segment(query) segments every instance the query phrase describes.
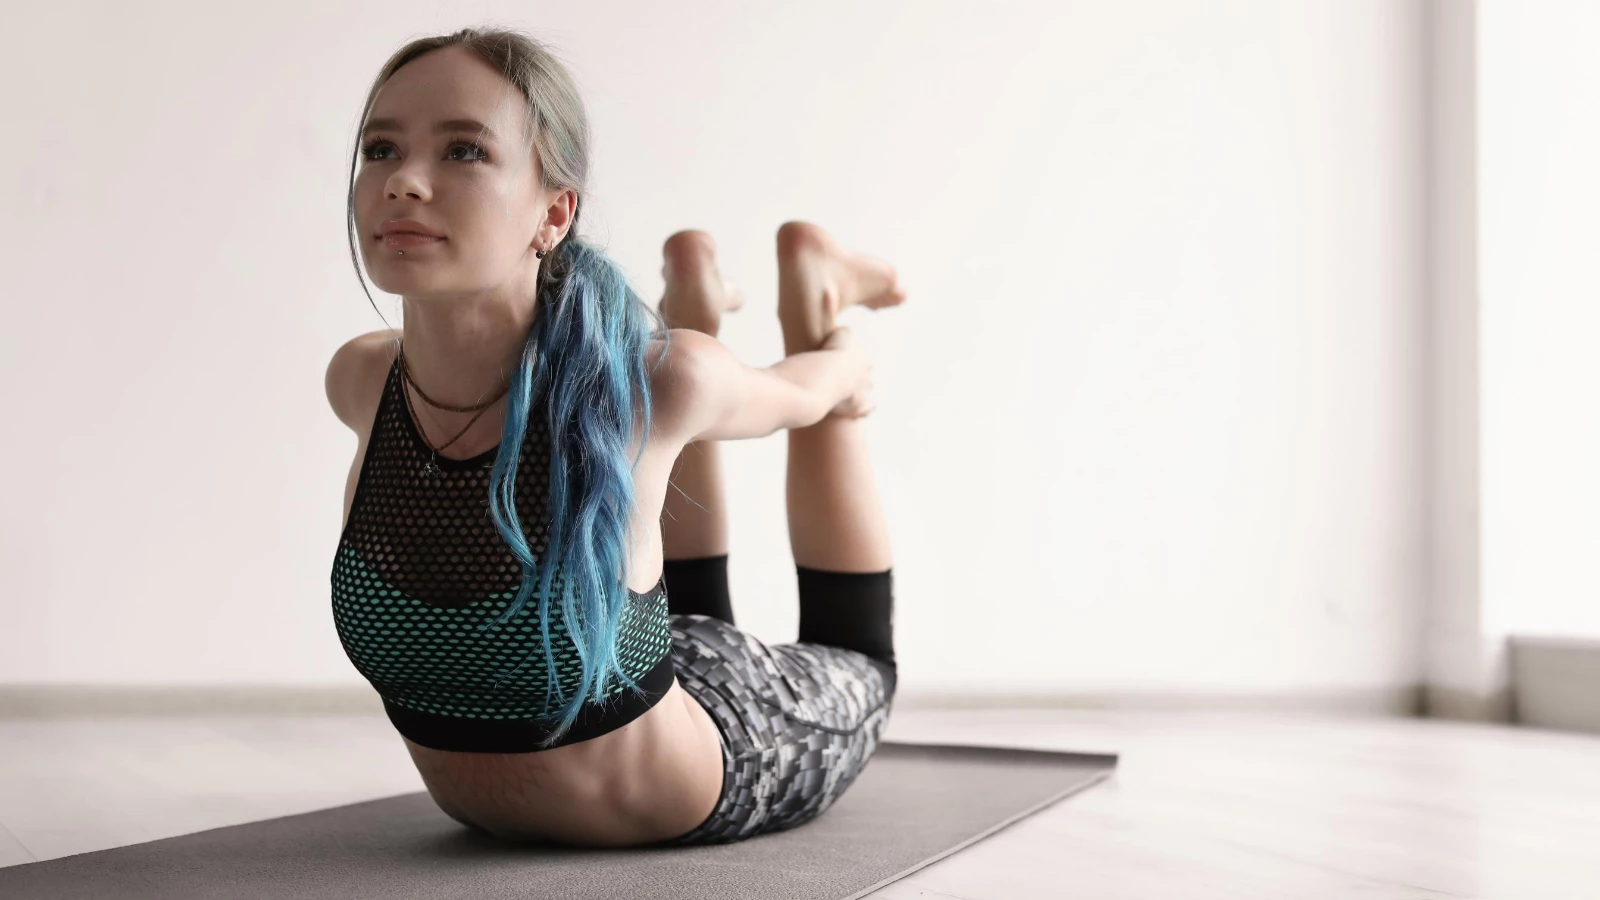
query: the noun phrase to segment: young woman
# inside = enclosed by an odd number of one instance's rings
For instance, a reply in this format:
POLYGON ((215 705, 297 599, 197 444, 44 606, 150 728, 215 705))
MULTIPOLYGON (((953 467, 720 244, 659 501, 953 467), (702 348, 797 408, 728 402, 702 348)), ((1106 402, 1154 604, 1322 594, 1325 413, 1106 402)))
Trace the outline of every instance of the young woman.
POLYGON ((790 221, 778 231, 779 302, 787 358, 767 368, 745 367, 715 337, 721 316, 741 303, 720 280, 709 235, 685 230, 665 242, 666 293, 658 314, 641 301, 609 258, 577 236, 591 153, 584 108, 567 71, 540 43, 516 31, 468 29, 407 44, 386 63, 367 96, 348 200, 353 259, 383 291, 402 296, 405 328, 364 334, 339 348, 326 372, 329 403, 359 437, 332 576, 334 621, 348 657, 377 690, 434 800, 452 818, 500 837, 596 846, 720 843, 793 827, 820 815, 845 791, 873 755, 894 698, 891 551, 858 419, 871 411, 869 362, 834 319, 846 306, 889 307, 905 300, 890 265, 844 249, 814 225, 790 221), (727 540, 717 441, 764 437, 788 429, 788 521, 802 604, 798 641, 770 647, 735 627, 726 582, 727 540))

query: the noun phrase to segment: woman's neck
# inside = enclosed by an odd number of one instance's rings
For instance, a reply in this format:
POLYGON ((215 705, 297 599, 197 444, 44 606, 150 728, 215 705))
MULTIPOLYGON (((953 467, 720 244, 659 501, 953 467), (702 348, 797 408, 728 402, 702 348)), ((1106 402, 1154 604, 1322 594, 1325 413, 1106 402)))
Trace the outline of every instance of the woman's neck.
MULTIPOLYGON (((400 337, 405 366, 413 382, 436 404, 457 407, 475 407, 505 390, 521 361, 528 334, 535 320, 535 309, 500 303, 464 300, 416 300, 404 299, 404 329, 400 337)), ((430 411, 463 424, 475 414, 450 412, 430 406, 430 411)))

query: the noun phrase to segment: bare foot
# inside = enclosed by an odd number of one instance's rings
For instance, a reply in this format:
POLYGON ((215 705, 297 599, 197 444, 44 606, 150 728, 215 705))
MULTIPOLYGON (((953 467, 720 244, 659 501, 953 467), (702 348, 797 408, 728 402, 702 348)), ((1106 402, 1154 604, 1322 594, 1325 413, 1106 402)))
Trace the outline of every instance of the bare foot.
POLYGON ((898 284, 896 271, 888 262, 844 248, 822 228, 803 221, 789 221, 779 227, 777 239, 780 272, 779 315, 788 354, 816 349, 836 325, 837 318, 845 309, 857 305, 877 310, 902 304, 908 295, 898 284))
POLYGON ((658 307, 669 328, 687 328, 715 336, 719 330, 722 313, 741 309, 744 299, 742 292, 722 278, 716 265, 714 241, 707 232, 696 230, 683 230, 671 235, 663 245, 664 264, 661 272, 666 280, 666 289, 658 307))

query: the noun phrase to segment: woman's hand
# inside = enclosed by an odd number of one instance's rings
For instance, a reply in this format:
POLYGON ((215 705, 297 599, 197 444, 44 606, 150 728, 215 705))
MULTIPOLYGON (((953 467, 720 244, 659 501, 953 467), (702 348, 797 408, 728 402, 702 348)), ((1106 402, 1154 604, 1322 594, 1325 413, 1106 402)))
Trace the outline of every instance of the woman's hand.
POLYGON ((871 395, 872 386, 871 373, 872 363, 848 327, 837 327, 827 335, 819 349, 840 351, 848 373, 843 380, 847 387, 847 397, 830 410, 828 415, 852 419, 863 418, 875 409, 875 402, 871 395))

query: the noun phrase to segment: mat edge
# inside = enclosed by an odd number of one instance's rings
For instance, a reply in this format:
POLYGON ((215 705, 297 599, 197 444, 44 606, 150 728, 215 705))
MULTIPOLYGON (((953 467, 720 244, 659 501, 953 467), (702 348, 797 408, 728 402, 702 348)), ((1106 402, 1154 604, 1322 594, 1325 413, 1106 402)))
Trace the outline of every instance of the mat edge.
POLYGON ((1120 754, 1110 753, 1056 750, 1052 748, 973 744, 957 744, 938 742, 922 742, 895 740, 881 740, 878 745, 879 753, 885 747, 928 749, 953 752, 979 756, 1028 756, 1047 757, 1090 765, 1102 765, 1115 768, 1120 758, 1120 754))
POLYGON ((859 900, 884 887, 957 853, 1046 808, 1103 782, 1110 778, 1114 770, 1107 768, 1049 797, 1037 804, 1009 817, 936 855, 928 858, 907 869, 856 893, 846 896, 840 900, 859 900))

